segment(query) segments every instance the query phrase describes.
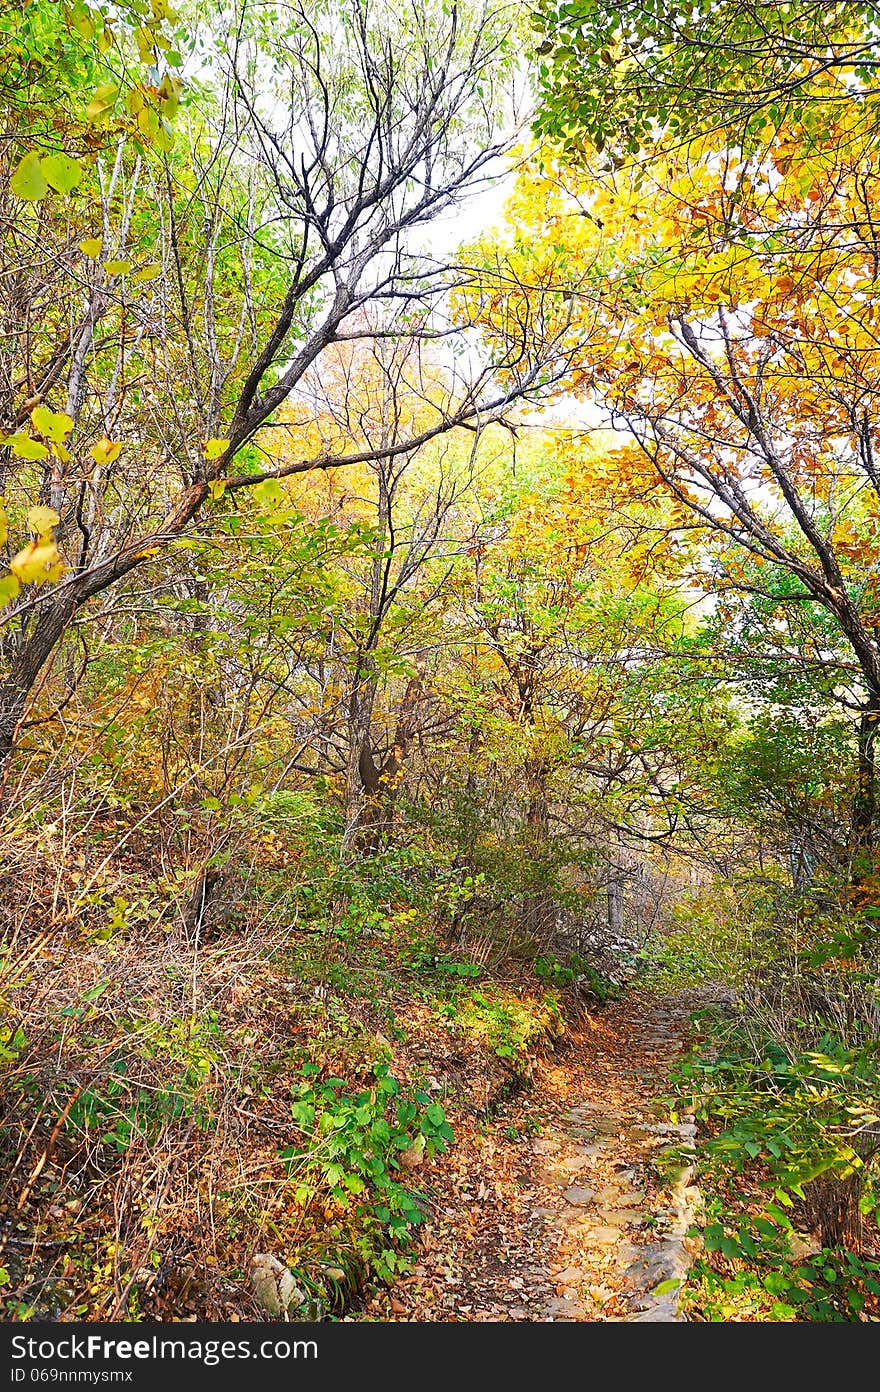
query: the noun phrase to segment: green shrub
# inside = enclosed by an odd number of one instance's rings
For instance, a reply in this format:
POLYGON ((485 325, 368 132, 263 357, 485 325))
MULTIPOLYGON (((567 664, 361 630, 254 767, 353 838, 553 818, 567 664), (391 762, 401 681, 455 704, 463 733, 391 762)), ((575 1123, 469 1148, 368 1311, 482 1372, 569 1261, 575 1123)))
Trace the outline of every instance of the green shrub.
POLYGON ((407 1154, 412 1165, 445 1150, 454 1137, 443 1107, 423 1091, 405 1092, 383 1062, 373 1066, 374 1084, 352 1095, 344 1079, 336 1077, 319 1080, 317 1064, 303 1065, 304 1080, 298 1087, 291 1106, 292 1121, 303 1138, 279 1152, 297 1183, 295 1198, 302 1207, 322 1198, 356 1212, 365 1256, 376 1275, 387 1280, 407 1263, 394 1244, 401 1244, 424 1217, 424 1196, 402 1180, 402 1155, 407 1154))

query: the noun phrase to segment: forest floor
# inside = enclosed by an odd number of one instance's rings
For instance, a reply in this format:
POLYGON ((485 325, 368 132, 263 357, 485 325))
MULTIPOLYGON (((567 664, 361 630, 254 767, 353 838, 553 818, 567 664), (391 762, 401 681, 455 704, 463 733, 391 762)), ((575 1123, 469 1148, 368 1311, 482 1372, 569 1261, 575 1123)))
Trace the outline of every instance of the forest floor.
POLYGON ((659 1300, 650 1295, 670 1274, 665 1240, 676 1227, 674 1150, 683 1140, 663 1101, 670 1067, 686 1047, 691 1013, 704 999, 693 991, 667 996, 631 989, 623 998, 586 1017, 582 1028, 568 1032, 563 1046, 537 1064, 533 1085, 510 1100, 492 1128, 476 1129, 458 1143, 431 1187, 440 1195, 422 1232, 419 1256, 410 1275, 374 1298, 364 1312, 367 1318, 408 1321, 619 1321, 638 1317, 665 1320, 675 1317, 675 1295, 659 1300))

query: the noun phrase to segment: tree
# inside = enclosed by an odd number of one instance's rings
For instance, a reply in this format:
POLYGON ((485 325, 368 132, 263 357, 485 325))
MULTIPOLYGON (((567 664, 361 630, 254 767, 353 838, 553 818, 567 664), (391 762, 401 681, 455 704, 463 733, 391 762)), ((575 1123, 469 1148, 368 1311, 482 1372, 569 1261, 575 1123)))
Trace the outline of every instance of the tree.
MULTIPOLYGON (((18 549, 3 584, 6 671, 0 686, 0 758, 11 753, 30 692, 75 616, 98 595, 166 551, 214 501, 283 477, 379 459, 397 460, 458 426, 498 419, 517 400, 535 399, 563 372, 568 346, 533 319, 522 323, 515 357, 457 370, 415 434, 353 452, 277 462, 265 442, 280 409, 331 346, 354 333, 366 305, 374 305, 384 336, 401 342, 452 334, 442 306, 468 273, 450 257, 417 263, 407 238, 472 187, 506 143, 495 134, 496 90, 504 80, 505 28, 492 14, 434 7, 401 20, 386 6, 363 3, 311 17, 294 5, 279 28, 277 8, 249 0, 234 16, 227 49, 217 57, 218 93, 214 112, 194 106, 173 150, 163 154, 120 138, 113 163, 97 157, 69 206, 12 187, 6 194, 7 237, 16 270, 4 281, 7 317, 23 327, 6 338, 2 484, 18 549)), ((98 120, 112 121, 115 99, 109 95, 98 120)))
POLYGON ((540 37, 537 49, 542 100, 537 129, 578 157, 585 143, 598 150, 633 154, 654 142, 660 132, 683 143, 722 127, 734 138, 753 143, 788 121, 799 120, 821 130, 831 110, 861 102, 872 112, 876 96, 880 38, 880 10, 875 3, 827 3, 823 0, 706 0, 649 4, 634 0, 608 7, 594 0, 540 0, 534 21, 540 37))
MULTIPOLYGON (((696 635, 667 560, 646 544, 646 524, 634 506, 624 510, 597 480, 604 462, 600 449, 564 432, 539 432, 533 441, 517 448, 516 477, 479 480, 476 500, 484 514, 451 578, 456 598, 447 619, 449 653, 433 676, 433 686, 452 720, 438 750, 423 816, 436 819, 455 848, 455 872, 471 880, 484 876, 484 887, 455 917, 458 930, 477 923, 513 937, 522 953, 548 949, 563 921, 582 934, 605 918, 622 931, 624 890, 650 881, 655 863, 679 840, 695 845, 707 819, 705 767, 725 722, 711 702, 712 681, 690 658, 696 635)), ((639 911, 630 892, 628 922, 632 926, 639 911)))
POLYGON ((653 480, 676 501, 678 527, 698 527, 711 542, 715 583, 779 598, 779 573, 789 575, 788 606, 816 605, 828 614, 858 676, 851 699, 858 718, 858 776, 853 808, 854 843, 870 854, 876 827, 875 739, 880 710, 880 657, 877 616, 880 552, 876 542, 878 406, 876 359, 877 167, 873 142, 862 134, 857 114, 820 143, 796 124, 780 134, 771 163, 732 150, 717 138, 687 156, 661 151, 622 174, 598 176, 552 164, 528 176, 516 205, 517 231, 509 253, 521 282, 538 275, 584 285, 582 357, 574 380, 579 393, 606 402, 615 425, 628 431, 636 444, 619 452, 617 468, 636 494, 650 495, 653 480))
POLYGON ((349 569, 349 601, 338 620, 331 661, 335 671, 330 717, 337 768, 345 773, 346 852, 375 852, 390 837, 395 804, 413 739, 431 724, 425 680, 430 650, 438 644, 437 621, 448 600, 444 587, 451 561, 466 543, 471 526, 467 505, 486 435, 482 428, 453 431, 406 454, 393 455, 394 445, 429 428, 450 389, 450 373, 430 344, 370 336, 364 323, 362 335, 330 352, 320 374, 306 380, 290 413, 290 433, 282 452, 362 453, 368 461, 340 476, 331 472, 326 496, 303 499, 304 507, 323 509, 364 529, 364 545, 349 569), (399 700, 390 693, 400 685, 399 700))

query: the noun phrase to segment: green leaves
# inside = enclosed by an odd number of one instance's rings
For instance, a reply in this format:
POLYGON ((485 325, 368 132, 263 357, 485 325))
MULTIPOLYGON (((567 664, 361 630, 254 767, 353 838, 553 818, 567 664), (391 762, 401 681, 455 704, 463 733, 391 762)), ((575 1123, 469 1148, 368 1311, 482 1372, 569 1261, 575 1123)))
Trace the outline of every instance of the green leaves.
POLYGON ((44 178, 50 187, 62 195, 69 195, 81 182, 83 174, 82 167, 78 161, 63 153, 46 156, 40 162, 40 168, 44 178))
POLYGON ((49 184, 41 168, 39 156, 33 152, 29 152, 22 159, 11 176, 10 185, 12 192, 18 197, 28 201, 39 201, 48 194, 49 184))
MULTIPOLYGON (((399 1082, 390 1073, 386 1062, 374 1065, 374 1087, 353 1095, 347 1092, 345 1080, 336 1076, 317 1082, 315 1064, 302 1067, 307 1078, 290 1105, 294 1125, 307 1137, 306 1143, 287 1147, 279 1153, 297 1176, 307 1176, 297 1191, 297 1202, 307 1205, 326 1186, 334 1203, 344 1208, 356 1202, 361 1222, 385 1229, 398 1240, 406 1237, 408 1229, 424 1217, 417 1198, 401 1181, 401 1173, 419 1166, 423 1158, 445 1150, 453 1134, 442 1107, 422 1093, 403 1097, 399 1082)), ((377 1274, 384 1266, 374 1258, 377 1274)), ((389 1257, 383 1240, 384 1265, 389 1257)))
POLYGON ((26 201, 36 202, 42 200, 52 190, 64 196, 71 194, 82 182, 83 170, 80 162, 61 152, 41 157, 33 150, 24 155, 11 176, 10 188, 16 196, 26 201))
MULTIPOLYGON (((683 9, 679 5, 628 0, 609 6, 597 0, 573 0, 561 6, 554 0, 538 0, 534 22, 538 35, 539 76, 543 97, 537 128, 580 158, 586 140, 595 148, 634 153, 664 128, 677 137, 689 138, 721 125, 754 135, 779 124, 792 101, 796 101, 799 118, 809 128, 820 128, 826 117, 829 70, 841 83, 859 70, 859 63, 842 55, 854 47, 873 54, 874 7, 862 2, 817 7, 809 0, 744 4, 739 0, 696 0, 683 9)), ((851 102, 873 100, 873 82, 861 80, 847 87, 851 102)))
POLYGON ((278 479, 268 479, 253 487, 253 496, 260 507, 265 509, 282 507, 290 501, 288 496, 278 479))

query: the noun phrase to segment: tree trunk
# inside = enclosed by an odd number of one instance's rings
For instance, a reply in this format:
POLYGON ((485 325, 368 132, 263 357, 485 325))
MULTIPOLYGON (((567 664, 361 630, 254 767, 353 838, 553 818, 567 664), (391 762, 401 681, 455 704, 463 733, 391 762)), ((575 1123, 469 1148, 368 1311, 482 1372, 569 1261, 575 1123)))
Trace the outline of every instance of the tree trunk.
MULTIPOLYGON (((544 863, 547 842, 549 813, 547 794, 547 780, 549 772, 549 763, 545 760, 528 761, 525 769, 528 794, 526 814, 527 844, 532 866, 538 868, 544 863)), ((525 893, 521 921, 523 933, 537 945, 542 944, 552 923, 553 913, 553 900, 544 887, 536 886, 525 893)))
POLYGON ((376 762, 371 733, 373 707, 378 685, 374 679, 354 688, 349 709, 349 753, 346 781, 346 830, 343 842, 343 853, 356 856, 376 855, 392 830, 397 795, 415 725, 415 719, 422 692, 422 678, 420 673, 409 680, 400 708, 391 747, 380 764, 376 762))
POLYGON ((618 856, 613 849, 609 852, 608 871, 607 896, 607 924, 610 933, 616 937, 621 937, 624 932, 625 923, 624 916, 624 877, 618 856))
POLYGON ((43 612, 32 632, 13 653, 7 672, 0 686, 0 773, 4 768, 15 746, 29 696, 44 666, 60 640, 77 607, 75 598, 57 601, 43 612))
POLYGON ((129 544, 86 574, 64 582, 55 600, 42 608, 30 634, 13 652, 5 678, 0 681, 0 775, 13 752, 28 699, 45 664, 57 646, 72 618, 90 600, 138 568, 157 551, 163 549, 171 537, 179 536, 199 510, 208 494, 207 483, 200 482, 183 491, 164 519, 160 529, 129 544))
POLYGON ((872 873, 877 817, 876 758, 876 742, 880 717, 880 698, 872 692, 862 711, 859 723, 857 781, 852 814, 853 866, 855 882, 860 882, 872 873))
POLYGON ((861 1250, 864 1234, 864 1222, 859 1205, 863 1178, 857 1173, 843 1178, 833 1174, 822 1175, 805 1186, 805 1210, 810 1224, 824 1246, 833 1247, 843 1246, 857 1252, 861 1250))

